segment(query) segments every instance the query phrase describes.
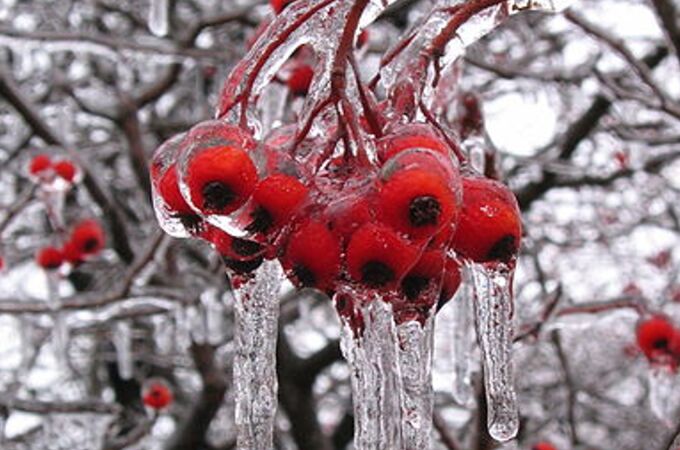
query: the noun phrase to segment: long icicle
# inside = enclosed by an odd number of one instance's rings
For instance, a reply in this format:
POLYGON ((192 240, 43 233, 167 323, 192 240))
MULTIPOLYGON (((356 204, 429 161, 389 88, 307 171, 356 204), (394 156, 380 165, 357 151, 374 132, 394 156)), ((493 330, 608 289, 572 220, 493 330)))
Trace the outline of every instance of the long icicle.
POLYGON ((457 294, 453 300, 451 305, 453 317, 452 323, 453 353, 453 374, 452 393, 455 400, 460 404, 464 406, 472 406, 474 399, 471 381, 472 363, 472 348, 473 344, 472 333, 472 324, 470 307, 474 301, 474 287, 468 282, 462 285, 457 294))
POLYGON ((499 441, 507 441, 516 436, 519 426, 518 409, 513 377, 512 358, 513 325, 512 270, 505 266, 493 264, 485 265, 471 264, 466 267, 465 273, 468 281, 473 283, 475 294, 475 321, 478 339, 482 353, 484 379, 488 412, 487 421, 489 435, 499 441))
POLYGON ((342 341, 342 351, 350 367, 351 373, 355 425, 354 448, 360 450, 403 449, 399 424, 401 388, 397 358, 397 339, 391 306, 379 298, 375 298, 359 310, 363 320, 363 333, 357 337, 351 326, 346 323, 343 328, 342 341))
POLYGON ((403 448, 410 450, 429 450, 431 445, 432 419, 434 400, 432 381, 432 363, 434 328, 434 317, 428 316, 423 325, 417 320, 410 320, 397 326, 399 367, 403 388, 403 394, 401 398, 401 430, 403 434, 403 448))
POLYGON ((234 362, 234 378, 236 394, 237 449, 242 450, 273 450, 273 432, 277 400, 276 348, 279 307, 279 294, 283 273, 280 263, 275 261, 266 261, 254 272, 253 277, 235 290, 235 332, 236 352, 234 362))

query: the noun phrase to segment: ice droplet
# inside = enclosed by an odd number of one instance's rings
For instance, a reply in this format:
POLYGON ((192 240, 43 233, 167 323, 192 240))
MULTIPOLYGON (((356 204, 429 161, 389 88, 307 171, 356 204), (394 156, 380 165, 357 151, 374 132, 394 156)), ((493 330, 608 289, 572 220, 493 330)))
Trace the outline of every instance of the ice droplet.
POLYGON ((343 354, 351 368, 351 377, 355 426, 354 449, 360 450, 403 449, 400 429, 401 403, 402 388, 398 362, 397 338, 391 305, 379 298, 374 298, 359 310, 364 322, 363 333, 356 337, 350 323, 345 323, 342 331, 341 346, 343 354))
POLYGON ((131 379, 133 375, 132 335, 132 330, 129 322, 122 320, 117 322, 113 326, 113 342, 116 352, 116 359, 119 373, 122 379, 127 380, 131 379))
POLYGON ((264 262, 254 273, 252 277, 235 290, 235 332, 236 352, 234 360, 234 380, 236 392, 237 449, 242 450, 268 450, 273 448, 273 431, 277 400, 276 347, 278 328, 279 304, 279 293, 283 279, 283 269, 277 260, 264 262))
POLYGON ((467 264, 465 272, 466 281, 474 286, 475 325, 482 354, 484 381, 488 413, 487 424, 490 436, 499 441, 506 441, 516 436, 519 426, 518 408, 513 378, 512 361, 512 343, 514 335, 513 324, 512 269, 499 263, 488 263, 486 264, 467 264))
POLYGON ((168 34, 169 28, 169 4, 168 0, 151 0, 148 23, 149 29, 155 36, 164 36, 168 34))
POLYGON ((408 321, 397 326, 399 366, 403 389, 403 394, 401 398, 401 430, 403 434, 403 448, 411 450, 429 450, 431 445, 432 419, 434 400, 432 384, 432 363, 434 324, 434 320, 431 315, 425 321, 424 326, 418 321, 408 321))

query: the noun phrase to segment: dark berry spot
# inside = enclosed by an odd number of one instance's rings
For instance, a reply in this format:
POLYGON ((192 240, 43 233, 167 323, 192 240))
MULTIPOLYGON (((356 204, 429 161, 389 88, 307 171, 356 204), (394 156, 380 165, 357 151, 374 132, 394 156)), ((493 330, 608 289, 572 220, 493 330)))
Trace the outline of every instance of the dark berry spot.
POLYGON ((202 222, 201 218, 197 215, 193 214, 180 214, 175 216, 180 222, 182 225, 190 234, 195 235, 199 234, 202 230, 202 222))
POLYGON ((428 278, 416 276, 408 276, 403 279, 401 287, 403 292, 409 300, 415 300, 427 286, 429 282, 428 278))
POLYGON ((347 306, 347 299, 344 297, 339 297, 336 301, 336 309, 341 312, 345 310, 347 306))
POLYGON ((415 198, 410 202, 409 209, 409 218, 411 225, 417 227, 431 225, 436 225, 441 212, 441 206, 439 202, 435 197, 429 196, 420 196, 415 198))
POLYGON ((83 251, 87 253, 93 251, 97 249, 99 245, 99 240, 95 238, 91 238, 86 240, 83 244, 83 251))
POLYGON ((517 245, 515 237, 509 234, 504 236, 500 239, 492 246, 487 255, 487 260, 494 260, 508 263, 517 253, 517 245))
POLYGON ((249 260, 236 260, 227 258, 223 258, 224 264, 230 269, 237 273, 241 274, 245 274, 253 271, 261 265, 263 261, 263 257, 262 256, 249 260))
POLYGON ((309 268, 305 266, 300 264, 296 264, 293 268, 293 273, 302 286, 309 287, 314 286, 316 282, 316 276, 309 268))
POLYGON ((666 350, 668 347, 669 342, 666 338, 662 338, 657 340, 652 343, 652 347, 657 350, 666 350))
POLYGON ((395 275, 392 269, 382 262, 378 261, 369 261, 361 267, 362 282, 368 286, 376 288, 384 286, 395 278, 395 275))
POLYGON ((204 207, 207 209, 216 210, 220 210, 226 207, 236 199, 236 195, 228 185, 215 181, 206 184, 202 189, 202 193, 204 200, 204 207))
POLYGON ((237 255, 242 256, 252 256, 258 253, 262 250, 262 245, 254 241, 238 238, 234 238, 231 243, 231 247, 237 255))
POLYGON ((274 222, 273 218, 269 212, 265 208, 259 207, 250 213, 252 220, 252 222, 246 227, 246 231, 253 233, 265 233, 272 227, 274 222))

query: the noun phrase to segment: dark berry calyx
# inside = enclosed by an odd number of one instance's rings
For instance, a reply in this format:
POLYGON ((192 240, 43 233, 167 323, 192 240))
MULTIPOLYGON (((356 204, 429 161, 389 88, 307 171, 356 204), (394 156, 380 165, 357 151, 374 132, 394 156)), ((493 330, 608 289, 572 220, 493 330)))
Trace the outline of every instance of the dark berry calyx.
POLYGON ((665 338, 661 338, 656 340, 652 343, 652 347, 656 350, 667 350, 669 346, 669 340, 665 338))
POLYGON ((512 235, 508 234, 499 239, 490 249, 487 255, 487 260, 494 260, 508 263, 517 253, 517 243, 515 237, 512 235))
POLYGON ((262 256, 249 260, 236 260, 228 258, 223 258, 225 266, 237 273, 242 274, 246 274, 251 272, 258 268, 262 263, 264 258, 262 256))
POLYGON ((258 253, 263 249, 262 245, 254 241, 238 238, 234 238, 231 243, 231 248, 237 255, 246 257, 248 256, 252 256, 258 253))
POLYGON ((215 210, 220 210, 226 207, 235 200, 237 196, 229 186, 221 182, 214 181, 206 184, 202 189, 202 193, 204 200, 204 208, 215 210))
POLYGON ((173 216, 179 220, 183 227, 190 233, 194 235, 198 235, 203 229, 203 224, 202 220, 199 215, 193 214, 177 214, 173 216))
POLYGON ((309 287, 316 285, 316 277, 314 273, 307 267, 300 264, 296 264, 292 270, 294 275, 302 286, 309 287))
POLYGON ((252 218, 252 222, 246 227, 246 231, 253 233, 265 233, 274 225, 274 220, 271 214, 264 208, 259 207, 250 213, 250 217, 252 218))
POLYGON ((401 287, 404 294, 410 300, 415 300, 422 292, 427 286, 429 282, 429 279, 424 277, 418 276, 408 276, 403 279, 401 287))
POLYGON ((409 220, 412 225, 417 227, 431 225, 436 225, 441 213, 441 206, 439 202, 435 197, 429 196, 420 196, 415 198, 410 202, 409 209, 409 220))
POLYGON ((382 262, 373 260, 366 263, 361 267, 361 279, 363 283, 370 287, 378 288, 384 286, 395 279, 395 273, 391 268, 382 262))
POLYGON ((96 238, 88 238, 83 244, 82 250, 87 253, 95 251, 99 246, 99 240, 96 238))

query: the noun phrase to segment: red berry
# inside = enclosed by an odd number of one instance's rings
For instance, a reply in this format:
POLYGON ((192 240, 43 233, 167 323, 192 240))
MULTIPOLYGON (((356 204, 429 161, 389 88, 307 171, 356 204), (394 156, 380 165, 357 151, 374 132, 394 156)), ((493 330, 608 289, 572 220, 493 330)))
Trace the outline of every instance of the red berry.
POLYGON ((29 165, 29 173, 33 175, 37 175, 52 167, 51 159, 47 155, 41 154, 33 157, 29 165))
POLYGON ((3 259, 0 255, 0 272, 4 267, 4 257, 3 259))
POLYGON ((200 237, 211 243, 215 249, 222 258, 225 265, 236 273, 243 274, 251 272, 259 267, 262 263, 264 259, 263 255, 264 247, 260 244, 254 241, 233 237, 221 229, 208 225, 206 230, 201 233, 200 237))
POLYGON ((423 238, 432 236, 447 224, 455 220, 458 213, 458 203, 455 191, 456 182, 446 178, 436 171, 424 166, 410 165, 402 170, 396 170, 390 177, 379 184, 378 193, 379 218, 392 227, 415 238, 423 238))
POLYGON ((556 448, 551 444, 547 442, 541 442, 534 444, 531 449, 532 450, 556 450, 556 448))
POLYGON ((430 126, 423 124, 411 124, 407 125, 402 125, 393 133, 388 135, 377 142, 377 154, 380 162, 384 163, 401 152, 413 149, 425 149, 430 150, 448 157, 450 156, 450 151, 449 147, 441 137, 439 133, 430 126))
POLYGON ((460 256, 478 263, 493 261, 508 263, 517 255, 520 246, 521 232, 521 221, 520 212, 515 198, 511 191, 504 185, 493 180, 482 178, 463 178, 463 205, 457 229, 452 242, 453 247, 460 256))
POLYGON ((387 288, 395 286, 416 262, 419 255, 418 248, 407 241, 385 225, 367 223, 357 230, 352 236, 348 245, 346 255, 349 274, 355 281, 360 282, 371 288, 387 288))
POLYGON ((177 167, 174 163, 169 166, 160 179, 157 186, 157 192, 163 202, 164 206, 168 211, 170 216, 180 220, 186 229, 194 233, 199 233, 201 226, 201 219, 193 210, 183 197, 180 190, 177 171, 177 167))
POLYGON ((163 409, 169 406, 173 400, 173 396, 171 391, 164 383, 158 382, 154 382, 149 384, 143 393, 143 403, 150 408, 157 410, 163 409))
POLYGON ((638 326, 636 332, 637 342, 640 349, 645 355, 650 362, 664 364, 669 363, 675 365, 673 354, 678 355, 677 351, 680 350, 678 333, 672 323, 664 316, 657 315, 642 321, 638 326))
POLYGON ((283 266, 289 274, 290 278, 299 287, 315 287, 321 290, 327 290, 331 289, 340 272, 341 258, 341 246, 338 237, 330 231, 326 224, 318 220, 306 220, 291 233, 282 261, 283 266))
POLYGON ((224 146, 212 147, 199 151, 189 159, 187 166, 187 182, 193 204, 203 212, 211 214, 229 214, 242 206, 248 199, 256 185, 258 177, 256 167, 246 152, 239 148, 224 146))
POLYGON ((105 242, 105 236, 104 231, 99 223, 95 220, 90 219, 81 221, 73 230, 71 234, 70 242, 74 247, 73 252, 77 252, 83 256, 96 254, 104 248, 105 242))
POLYGON ((66 181, 70 183, 74 181, 77 171, 76 167, 71 161, 67 160, 61 160, 55 163, 53 167, 57 175, 66 181))
POLYGON ((437 306, 437 310, 441 309, 445 304, 453 298, 460 286, 461 282, 461 269, 459 263, 454 258, 448 257, 445 264, 443 277, 442 280, 439 301, 437 306))
POLYGON ((295 177, 283 174, 274 174, 260 181, 253 192, 254 209, 250 214, 252 221, 246 229, 251 232, 260 233, 267 233, 270 229, 282 227, 301 204, 307 195, 309 189, 295 177))
POLYGON ((65 261, 75 266, 79 265, 81 263, 85 260, 85 256, 76 245, 74 242, 70 241, 65 244, 61 250, 65 261))
POLYGON ((278 14, 288 5, 294 1, 295 0, 270 0, 270 4, 275 12, 277 14, 278 14))
POLYGON ((401 285, 402 291, 409 300, 416 300, 430 285, 432 281, 436 282, 442 278, 444 267, 445 258, 446 258, 444 250, 428 250, 423 252, 418 261, 403 279, 401 285))
POLYGON ((314 74, 312 67, 307 64, 300 64, 291 69, 291 71, 287 81, 287 85, 289 89, 294 95, 303 96, 308 93, 314 74))
POLYGON ((36 261, 38 265, 44 269, 48 270, 52 270, 57 269, 61 266, 64 260, 63 254, 59 249, 52 247, 46 247, 39 251, 36 255, 36 261))

